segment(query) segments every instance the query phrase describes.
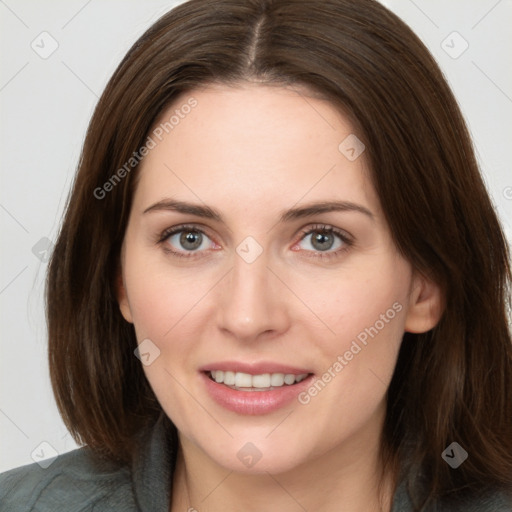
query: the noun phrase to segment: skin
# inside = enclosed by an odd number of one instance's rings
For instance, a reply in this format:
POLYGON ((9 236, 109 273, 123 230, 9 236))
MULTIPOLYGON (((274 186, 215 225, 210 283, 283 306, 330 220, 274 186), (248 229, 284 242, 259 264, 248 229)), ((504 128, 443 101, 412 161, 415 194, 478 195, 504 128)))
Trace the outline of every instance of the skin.
POLYGON ((194 508, 201 512, 224 510, 339 511, 341 502, 347 511, 390 510, 392 494, 391 475, 385 476, 381 504, 378 498, 380 436, 385 415, 385 395, 392 376, 404 331, 423 332, 432 328, 440 318, 440 289, 412 270, 411 265, 398 254, 369 176, 364 153, 351 162, 337 148, 354 130, 349 121, 329 103, 297 89, 243 83, 236 87, 213 85, 179 97, 162 117, 166 119, 192 96, 199 103, 144 157, 122 248, 118 298, 123 317, 134 324, 138 343, 149 337, 161 353, 144 371, 163 409, 179 429, 180 449, 173 484, 172 511, 194 508), (257 416, 241 415, 224 409, 208 396, 197 368, 218 360, 274 361, 307 368, 319 378, 348 349, 357 335, 372 325, 396 302, 402 310, 315 396, 305 406, 296 401, 274 412, 257 416), (357 211, 323 213, 282 223, 278 222, 281 211, 322 200, 345 200, 370 209, 374 219, 357 211), (186 253, 178 234, 158 244, 159 234, 184 222, 202 228, 207 236, 193 258, 175 257, 164 248, 186 253), (331 253, 344 246, 347 250, 327 260, 317 256, 322 253, 302 231, 321 224, 337 228, 350 235, 354 242, 350 247, 335 236, 331 253), (211 207, 221 212, 223 222, 174 211, 142 212, 165 197, 211 207), (264 249, 261 255, 249 265, 235 249, 249 235, 264 249), (250 468, 241 463, 236 453, 249 441, 261 451, 261 459, 250 468))

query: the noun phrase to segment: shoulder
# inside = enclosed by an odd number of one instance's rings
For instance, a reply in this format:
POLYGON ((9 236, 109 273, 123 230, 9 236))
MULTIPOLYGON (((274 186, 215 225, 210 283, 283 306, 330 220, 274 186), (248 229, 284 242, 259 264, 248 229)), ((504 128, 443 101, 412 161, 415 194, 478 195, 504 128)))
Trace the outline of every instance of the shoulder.
MULTIPOLYGON (((425 512, 512 512, 512 496, 500 490, 495 490, 479 491, 475 490, 471 492, 459 493, 451 498, 437 499, 430 501, 428 505, 422 509, 425 512)), ((402 481, 396 491, 393 502, 392 512, 410 512, 419 509, 412 504, 421 502, 421 500, 412 498, 411 488, 407 486, 406 481, 402 481)))
POLYGON ((84 447, 60 455, 45 469, 36 463, 20 467, 0 474, 0 512, 50 512, 72 510, 76 512, 92 510, 96 505, 101 505, 101 511, 120 510, 127 511, 136 510, 132 488, 131 476, 129 467, 123 467, 100 461, 92 455, 89 449, 84 447))
POLYGON ((460 498, 458 503, 453 503, 452 507, 448 507, 441 509, 448 511, 452 509, 463 512, 512 512, 512 497, 500 491, 496 490, 494 491, 489 491, 471 495, 466 498, 460 498))

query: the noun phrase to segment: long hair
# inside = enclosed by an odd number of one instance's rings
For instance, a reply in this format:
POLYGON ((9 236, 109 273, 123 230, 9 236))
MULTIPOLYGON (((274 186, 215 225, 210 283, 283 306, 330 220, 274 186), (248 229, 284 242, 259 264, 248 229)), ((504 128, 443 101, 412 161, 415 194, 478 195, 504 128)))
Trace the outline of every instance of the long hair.
POLYGON ((140 37, 121 62, 99 100, 89 126, 61 230, 49 265, 46 294, 51 382, 64 423, 78 443, 88 445, 97 455, 125 463, 131 459, 137 434, 163 412, 133 352, 136 342, 133 326, 122 319, 116 299, 116 277, 119 272, 119 257, 137 178, 137 162, 129 159, 143 146, 156 119, 180 94, 211 83, 235 84, 250 81, 278 85, 300 85, 325 98, 351 120, 365 145, 372 179, 397 248, 415 269, 442 287, 445 310, 437 326, 425 334, 405 333, 387 399, 387 411, 381 445, 384 468, 404 474, 419 509, 430 501, 488 489, 512 490, 512 347, 509 325, 511 271, 506 241, 478 168, 470 136, 456 101, 441 72, 422 42, 400 19, 374 0, 243 0, 189 0, 164 15, 140 37), (440 456, 454 440, 468 452, 469 458, 455 471, 440 456))

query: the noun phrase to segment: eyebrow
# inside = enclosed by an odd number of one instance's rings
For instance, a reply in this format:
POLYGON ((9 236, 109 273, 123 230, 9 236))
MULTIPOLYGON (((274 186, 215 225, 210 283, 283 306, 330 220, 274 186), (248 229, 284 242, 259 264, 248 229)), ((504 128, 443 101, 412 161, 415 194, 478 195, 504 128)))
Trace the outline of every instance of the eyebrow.
MULTIPOLYGON (((324 213, 333 212, 358 212, 363 214, 375 221, 375 216, 370 210, 363 206, 349 201, 321 201, 306 204, 306 205, 281 212, 279 220, 282 223, 324 213)), ((208 206, 170 199, 164 199, 144 209, 143 214, 156 211, 174 211, 214 220, 219 222, 223 222, 222 215, 216 210, 208 206)))

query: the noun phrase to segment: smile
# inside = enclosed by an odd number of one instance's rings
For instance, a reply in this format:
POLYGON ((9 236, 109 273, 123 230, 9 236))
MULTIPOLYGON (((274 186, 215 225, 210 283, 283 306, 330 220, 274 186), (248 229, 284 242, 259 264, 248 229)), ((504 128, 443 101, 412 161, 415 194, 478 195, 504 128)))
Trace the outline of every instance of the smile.
POLYGON ((276 389, 285 386, 293 385, 300 382, 305 379, 308 375, 307 373, 297 375, 293 374, 275 373, 268 373, 253 375, 248 373, 218 370, 209 371, 211 379, 218 383, 240 391, 266 391, 276 389))
POLYGON ((276 363, 265 362, 257 363, 247 363, 231 361, 225 361, 216 363, 200 368, 199 375, 207 396, 224 409, 242 415, 260 415, 272 413, 296 402, 296 397, 313 383, 314 375, 305 368, 299 368, 276 363))

